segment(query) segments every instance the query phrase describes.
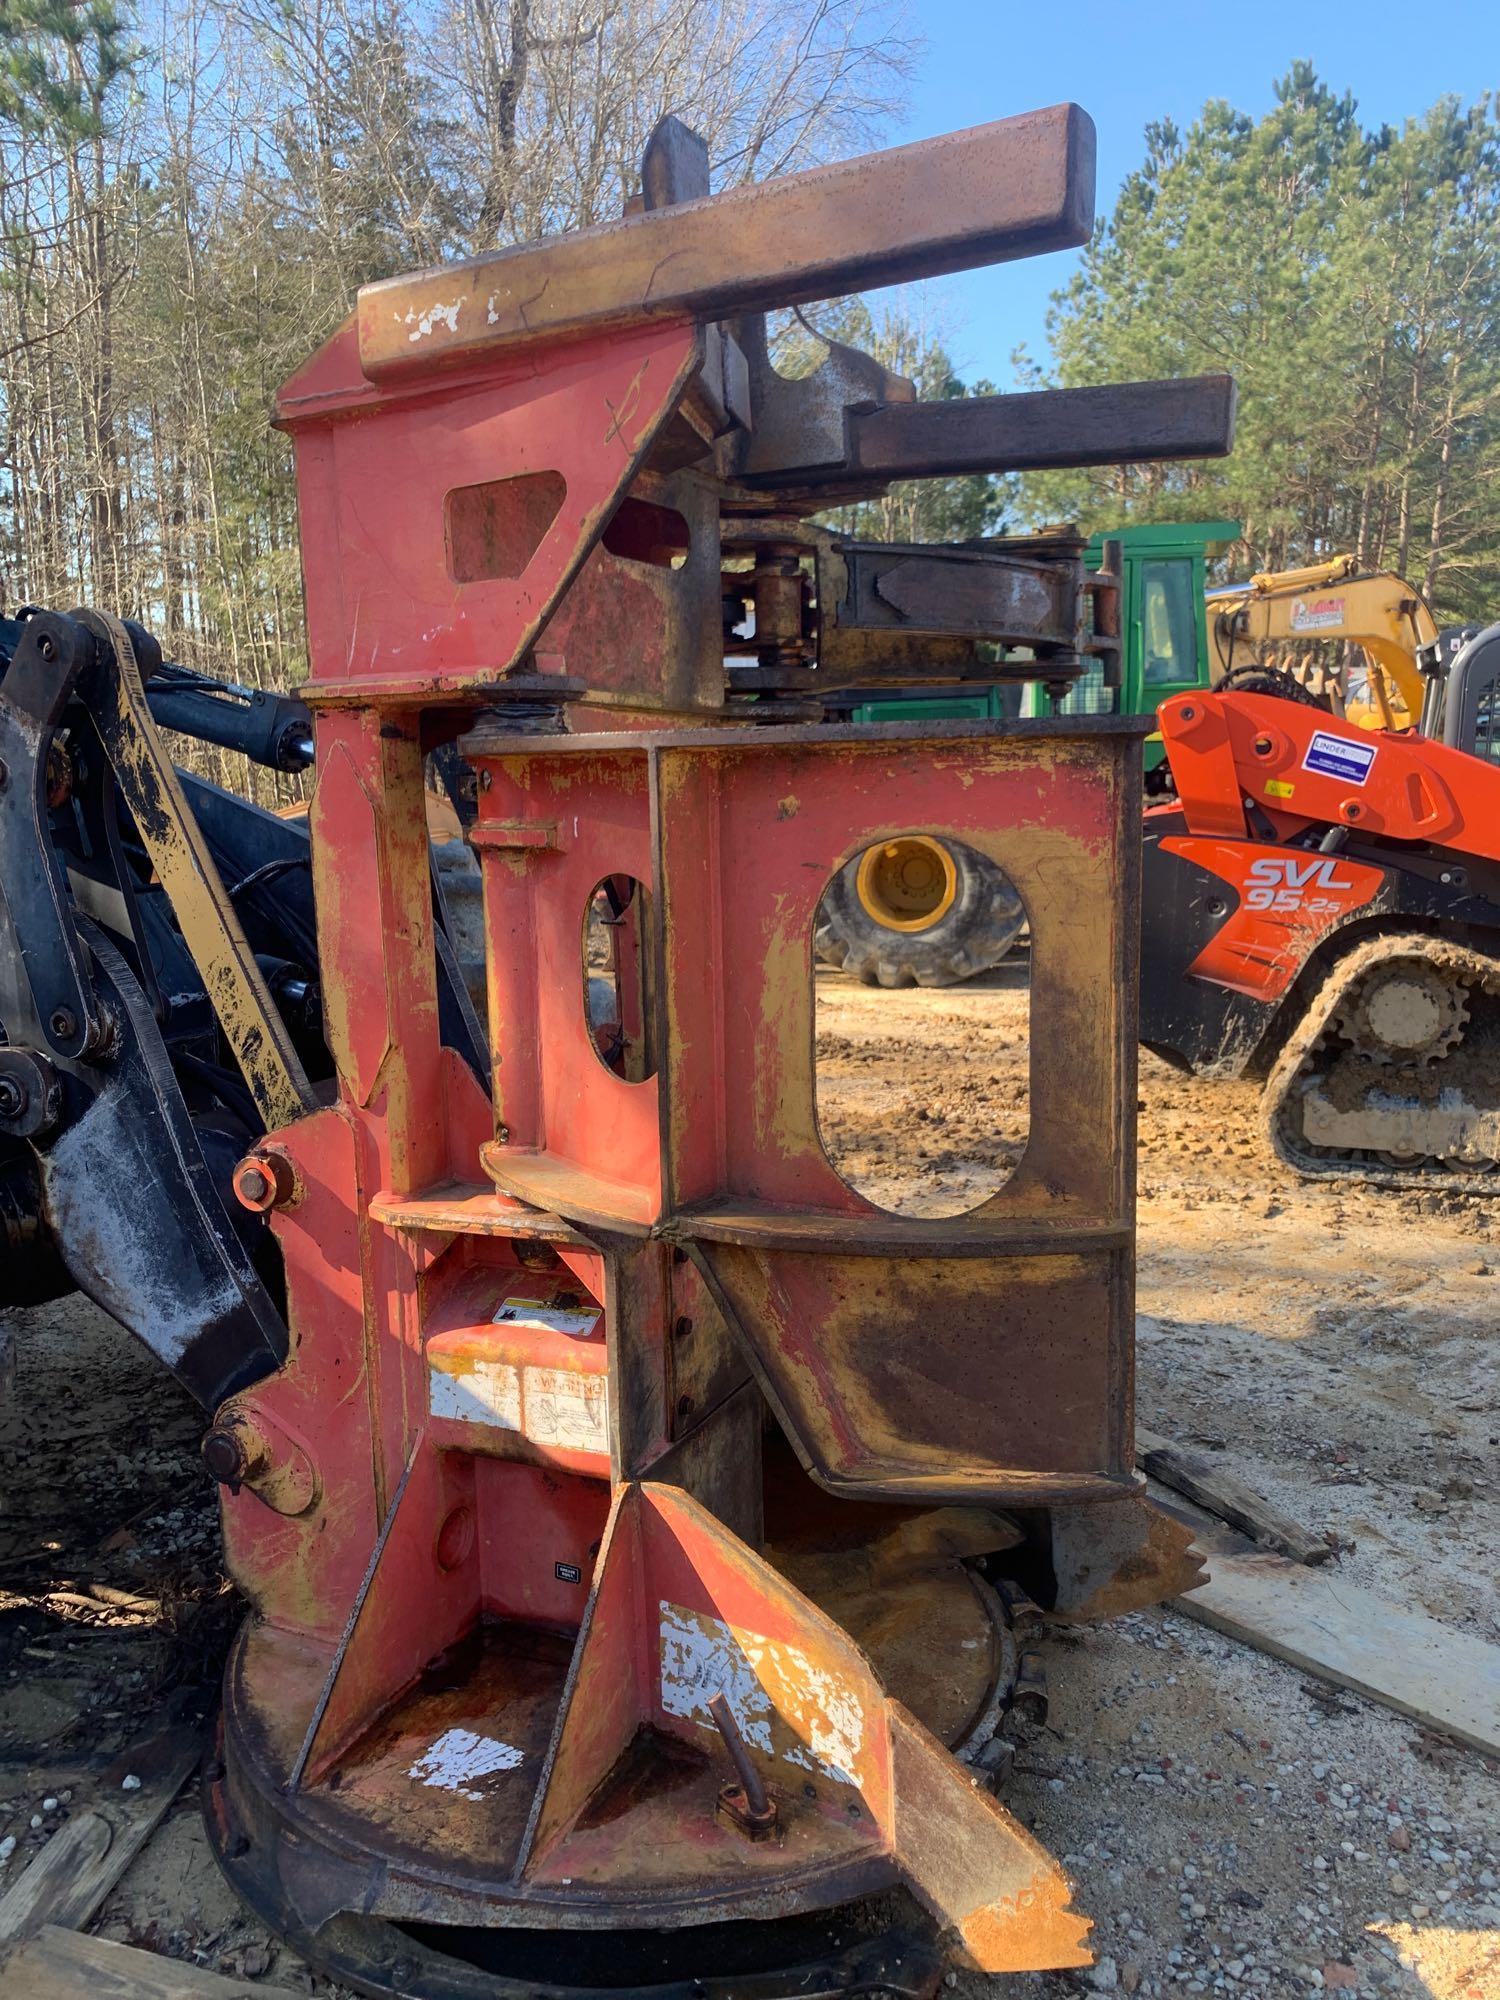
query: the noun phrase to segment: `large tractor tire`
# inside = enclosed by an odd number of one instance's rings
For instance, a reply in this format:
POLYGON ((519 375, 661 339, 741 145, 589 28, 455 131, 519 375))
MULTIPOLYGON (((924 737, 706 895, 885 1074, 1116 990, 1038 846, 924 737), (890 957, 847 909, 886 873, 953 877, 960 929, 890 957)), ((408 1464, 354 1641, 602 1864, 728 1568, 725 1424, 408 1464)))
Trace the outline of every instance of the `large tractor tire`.
POLYGON ((950 986, 994 968, 1006 955, 1027 921, 1023 903, 1002 869, 970 848, 922 835, 908 835, 874 845, 845 865, 824 895, 815 925, 814 944, 817 958, 857 976, 863 983, 883 987, 950 986))

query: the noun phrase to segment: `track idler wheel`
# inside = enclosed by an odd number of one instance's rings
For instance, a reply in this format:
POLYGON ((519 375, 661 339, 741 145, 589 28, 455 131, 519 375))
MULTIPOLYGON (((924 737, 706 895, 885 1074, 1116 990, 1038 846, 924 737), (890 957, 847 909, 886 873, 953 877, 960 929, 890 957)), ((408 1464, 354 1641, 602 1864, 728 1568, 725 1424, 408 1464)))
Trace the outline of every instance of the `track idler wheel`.
POLYGON ((1444 938, 1413 932, 1372 938, 1348 952, 1326 977, 1266 1083, 1267 1133, 1278 1156, 1305 1177, 1351 1177, 1405 1187, 1440 1186, 1444 1191, 1490 1193, 1500 1160, 1500 958, 1444 938))
POLYGON ((1469 1015, 1469 986, 1434 965, 1403 958, 1372 971, 1351 994, 1340 1011, 1339 1026, 1350 1042, 1373 1062, 1430 1064, 1460 1045, 1469 1015))

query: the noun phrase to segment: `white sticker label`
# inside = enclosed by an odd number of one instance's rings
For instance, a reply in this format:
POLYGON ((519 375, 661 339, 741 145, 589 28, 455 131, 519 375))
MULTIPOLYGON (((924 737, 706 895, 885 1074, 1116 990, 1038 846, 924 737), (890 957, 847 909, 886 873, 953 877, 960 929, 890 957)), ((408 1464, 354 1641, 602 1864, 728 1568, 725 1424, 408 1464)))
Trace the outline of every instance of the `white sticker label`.
POLYGON ((567 1449, 606 1453, 608 1449, 606 1405, 607 1386, 605 1376, 530 1367, 523 1372, 524 1432, 535 1443, 567 1449))
POLYGON ((466 1799, 481 1800, 485 1792, 472 1788, 483 1778, 519 1767, 524 1760, 522 1751, 498 1739, 489 1738, 466 1729, 456 1727, 445 1732, 410 1768, 408 1775, 426 1785, 447 1789, 466 1799))
POLYGON ((1289 622, 1291 631, 1300 633, 1338 629, 1344 624, 1345 600, 1340 595, 1293 603, 1289 622))
POLYGON ((1375 761, 1377 752, 1375 745, 1319 730, 1314 733, 1301 765, 1304 770, 1361 786, 1365 784, 1375 761))
POLYGON ((583 1338, 592 1335, 601 1316, 600 1307, 561 1308, 530 1298, 511 1297, 505 1300, 494 1315, 494 1323, 535 1325, 576 1338, 583 1338))
POLYGON ((608 1450, 607 1381, 603 1374, 581 1374, 570 1370, 517 1366, 508 1362, 469 1359, 452 1371, 432 1357, 429 1368, 429 1407, 432 1415, 519 1433, 540 1446, 605 1454, 608 1450))
POLYGON ((768 1754, 772 1753, 771 1723, 773 1708, 742 1647, 726 1623, 664 1601, 660 1601, 661 1695, 663 1711, 715 1727, 707 1704, 722 1691, 746 1742, 768 1754))
POLYGON ((518 1432, 522 1431, 521 1370, 508 1362, 470 1361, 460 1373, 451 1373, 435 1364, 430 1367, 429 1405, 432 1415, 488 1425, 518 1432))

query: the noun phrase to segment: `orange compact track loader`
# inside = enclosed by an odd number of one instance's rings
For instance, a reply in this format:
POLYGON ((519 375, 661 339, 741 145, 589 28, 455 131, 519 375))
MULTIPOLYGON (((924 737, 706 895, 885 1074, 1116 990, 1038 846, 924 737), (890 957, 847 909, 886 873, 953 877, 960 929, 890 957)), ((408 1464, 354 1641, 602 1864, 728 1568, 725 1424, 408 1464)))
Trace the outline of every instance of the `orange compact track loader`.
POLYGON ((1265 1076, 1267 1130, 1277 1153, 1300 1173, 1490 1190, 1500 1161, 1500 769, 1492 759, 1495 681, 1500 680, 1500 624, 1472 637, 1447 667, 1433 649, 1422 731, 1369 731, 1328 715, 1287 676, 1260 674, 1255 692, 1233 684, 1171 697, 1158 714, 1176 797, 1145 815, 1142 1042, 1171 1062, 1209 1076, 1265 1076))

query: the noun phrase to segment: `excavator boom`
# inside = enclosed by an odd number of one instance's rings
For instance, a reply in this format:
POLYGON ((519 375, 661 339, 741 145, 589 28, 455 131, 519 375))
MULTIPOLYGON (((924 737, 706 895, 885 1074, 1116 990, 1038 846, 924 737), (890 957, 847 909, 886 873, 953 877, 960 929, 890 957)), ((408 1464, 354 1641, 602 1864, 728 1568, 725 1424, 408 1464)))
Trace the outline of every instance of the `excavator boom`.
POLYGON ((1423 711, 1424 682, 1417 656, 1438 639, 1438 627, 1421 593, 1393 572, 1363 573, 1354 555, 1340 555, 1319 564, 1288 571, 1258 573, 1247 582, 1208 592, 1211 675, 1216 682, 1234 668, 1268 658, 1309 680, 1317 673, 1313 650, 1332 642, 1358 645, 1378 671, 1371 675, 1370 712, 1354 718, 1384 728, 1415 726, 1423 711))

